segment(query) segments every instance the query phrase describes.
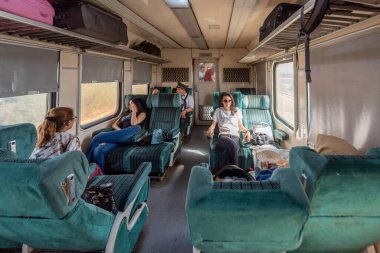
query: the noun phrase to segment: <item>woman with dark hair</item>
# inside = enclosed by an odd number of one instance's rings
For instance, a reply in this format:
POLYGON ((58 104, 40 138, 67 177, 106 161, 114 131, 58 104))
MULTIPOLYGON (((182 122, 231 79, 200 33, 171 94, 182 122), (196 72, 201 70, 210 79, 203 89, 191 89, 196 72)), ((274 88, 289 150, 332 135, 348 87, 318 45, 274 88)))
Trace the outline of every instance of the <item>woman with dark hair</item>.
POLYGON ((118 147, 123 145, 132 143, 132 138, 141 130, 141 126, 146 118, 145 107, 144 101, 138 98, 135 98, 129 101, 129 109, 120 117, 113 123, 112 128, 117 131, 104 132, 97 135, 93 138, 91 143, 86 153, 88 160, 95 162, 99 165, 104 173, 105 159, 105 155, 110 151, 118 147))
POLYGON ((66 132, 71 129, 77 116, 74 116, 73 108, 63 107, 57 107, 49 110, 42 124, 38 126, 37 133, 38 131, 37 143, 35 148, 32 153, 30 157, 31 159, 42 158, 51 158, 59 155, 67 151, 77 150, 81 151, 80 141, 77 137, 66 132))
POLYGON ((243 126, 242 121, 242 113, 239 108, 235 107, 235 102, 232 95, 224 91, 220 96, 219 101, 219 107, 214 111, 213 116, 213 121, 207 132, 207 137, 211 137, 217 124, 219 129, 219 134, 216 146, 216 148, 222 150, 223 158, 223 166, 228 164, 232 164, 238 166, 238 152, 240 148, 240 135, 239 131, 243 132, 246 142, 250 141, 250 132, 243 126))

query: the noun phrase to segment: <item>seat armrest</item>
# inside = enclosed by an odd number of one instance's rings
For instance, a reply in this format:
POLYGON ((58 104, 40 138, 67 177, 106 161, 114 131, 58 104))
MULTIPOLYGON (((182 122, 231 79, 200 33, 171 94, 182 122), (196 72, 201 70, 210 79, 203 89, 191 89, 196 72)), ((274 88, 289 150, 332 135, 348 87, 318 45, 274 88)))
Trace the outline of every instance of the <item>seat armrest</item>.
POLYGON ((140 132, 133 136, 132 140, 135 144, 136 143, 140 141, 149 134, 148 133, 146 130, 141 130, 140 132))
POLYGON ((293 147, 290 152, 289 161, 291 169, 295 171, 299 179, 303 173, 306 177, 306 192, 309 197, 310 198, 314 190, 314 185, 323 168, 327 162, 327 157, 319 155, 316 151, 308 147, 302 146, 297 147, 293 147))
POLYGON ((289 135, 284 131, 280 129, 274 129, 274 139, 277 140, 284 141, 282 140, 287 140, 289 139, 289 135))
POLYGON ((375 156, 380 156, 380 147, 373 147, 375 148, 370 148, 366 153, 366 155, 375 156))
POLYGON ((108 127, 106 128, 99 129, 93 132, 92 137, 93 137, 103 132, 107 132, 115 130, 111 127, 108 127))
POLYGON ((180 132, 180 128, 174 128, 170 130, 166 133, 166 138, 167 140, 171 140, 175 138, 180 132))

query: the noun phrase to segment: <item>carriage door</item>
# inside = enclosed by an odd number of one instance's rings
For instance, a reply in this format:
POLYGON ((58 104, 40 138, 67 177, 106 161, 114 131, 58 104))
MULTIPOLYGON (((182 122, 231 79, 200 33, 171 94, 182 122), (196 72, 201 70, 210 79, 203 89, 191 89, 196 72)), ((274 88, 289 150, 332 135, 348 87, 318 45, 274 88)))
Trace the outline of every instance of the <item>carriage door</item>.
POLYGON ((216 59, 209 60, 195 59, 194 62, 194 83, 195 115, 195 125, 208 125, 211 123, 212 101, 213 92, 219 90, 218 79, 218 68, 216 59))

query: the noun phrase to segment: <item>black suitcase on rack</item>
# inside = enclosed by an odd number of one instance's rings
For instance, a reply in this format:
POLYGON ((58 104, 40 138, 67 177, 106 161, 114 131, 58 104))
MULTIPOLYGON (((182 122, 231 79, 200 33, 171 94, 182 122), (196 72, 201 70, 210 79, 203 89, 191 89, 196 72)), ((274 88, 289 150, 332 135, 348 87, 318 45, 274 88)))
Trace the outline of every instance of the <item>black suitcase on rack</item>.
POLYGON ((131 47, 132 49, 144 52, 148 54, 154 55, 158 57, 161 57, 161 52, 160 48, 153 44, 145 40, 145 41, 142 42, 136 45, 131 47))
POLYGON ((68 1, 64 4, 52 4, 55 8, 56 14, 54 18, 54 25, 61 28, 67 29, 72 31, 108 42, 115 43, 127 44, 128 42, 127 27, 120 17, 103 10, 89 3, 82 1, 68 1))
POLYGON ((294 4, 282 3, 278 5, 277 5, 267 17, 264 22, 262 26, 260 28, 259 37, 259 41, 261 41, 265 38, 274 30, 287 19, 295 12, 302 7, 302 5, 294 4))

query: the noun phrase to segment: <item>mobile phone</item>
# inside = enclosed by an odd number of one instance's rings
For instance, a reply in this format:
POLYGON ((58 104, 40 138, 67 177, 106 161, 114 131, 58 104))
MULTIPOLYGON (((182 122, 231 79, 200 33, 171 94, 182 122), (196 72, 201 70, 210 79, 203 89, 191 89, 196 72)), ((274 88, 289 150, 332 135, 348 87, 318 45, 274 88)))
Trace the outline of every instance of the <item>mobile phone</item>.
POLYGON ((12 140, 8 142, 8 149, 11 151, 16 153, 16 140, 12 140))
POLYGON ((76 199, 75 188, 75 176, 72 172, 72 174, 69 174, 66 178, 67 196, 67 201, 69 205, 75 204, 74 203, 76 199))

